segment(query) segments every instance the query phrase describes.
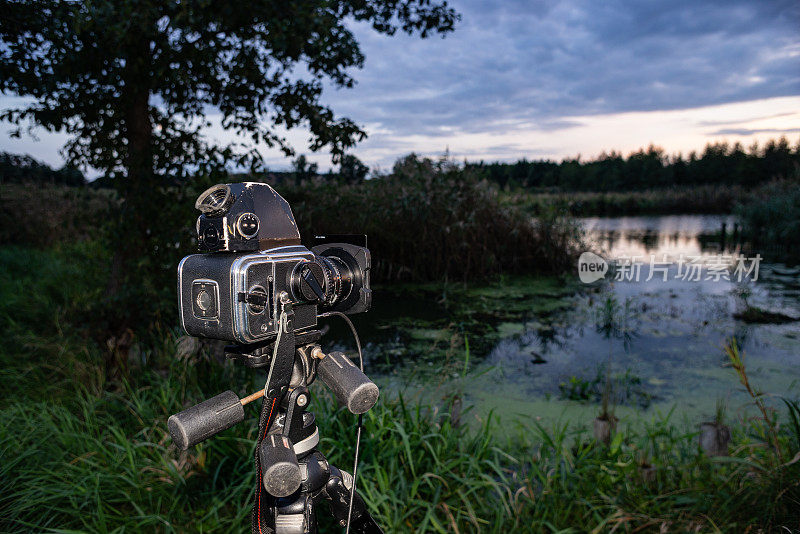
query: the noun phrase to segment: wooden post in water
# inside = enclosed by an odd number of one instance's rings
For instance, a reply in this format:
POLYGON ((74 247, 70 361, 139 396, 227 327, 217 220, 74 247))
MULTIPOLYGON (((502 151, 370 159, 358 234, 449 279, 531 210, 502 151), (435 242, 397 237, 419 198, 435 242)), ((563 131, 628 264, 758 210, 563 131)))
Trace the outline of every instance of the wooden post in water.
POLYGON ((721 232, 721 242, 720 246, 721 252, 724 252, 726 249, 727 227, 727 223, 723 221, 722 223, 721 232))

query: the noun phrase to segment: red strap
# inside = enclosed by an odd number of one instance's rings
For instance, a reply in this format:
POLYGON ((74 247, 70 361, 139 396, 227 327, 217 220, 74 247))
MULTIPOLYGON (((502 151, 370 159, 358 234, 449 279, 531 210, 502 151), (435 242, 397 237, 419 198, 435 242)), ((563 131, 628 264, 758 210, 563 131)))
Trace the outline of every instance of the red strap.
MULTIPOLYGON (((257 492, 257 506, 258 530, 260 534, 262 534, 261 523, 261 501, 260 497, 261 491, 263 485, 262 480, 262 469, 259 461, 257 492)), ((277 399, 273 399, 269 414, 265 426, 263 434, 258 442, 259 444, 263 441, 270 426, 273 410, 277 399)), ((258 449, 255 454, 258 458, 258 449)))

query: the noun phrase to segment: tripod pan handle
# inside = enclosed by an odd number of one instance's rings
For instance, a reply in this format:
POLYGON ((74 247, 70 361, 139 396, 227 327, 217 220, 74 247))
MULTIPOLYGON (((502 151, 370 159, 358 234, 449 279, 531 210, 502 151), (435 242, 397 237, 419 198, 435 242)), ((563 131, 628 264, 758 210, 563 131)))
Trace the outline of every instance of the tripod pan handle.
POLYGON ((352 414, 361 414, 366 412, 374 406, 379 396, 379 389, 364 373, 341 352, 331 352, 319 361, 316 373, 335 395, 341 404, 345 405, 352 414))
POLYGON ((266 491, 275 497, 282 498, 293 494, 300 486, 302 482, 302 476, 297 457, 294 451, 292 442, 286 437, 277 433, 267 435, 260 445, 259 457, 263 478, 263 484, 266 491))
POLYGON ((231 391, 227 391, 169 417, 168 422, 168 429, 174 442, 182 451, 222 431, 227 429, 244 420, 245 415, 243 406, 237 395, 231 391))

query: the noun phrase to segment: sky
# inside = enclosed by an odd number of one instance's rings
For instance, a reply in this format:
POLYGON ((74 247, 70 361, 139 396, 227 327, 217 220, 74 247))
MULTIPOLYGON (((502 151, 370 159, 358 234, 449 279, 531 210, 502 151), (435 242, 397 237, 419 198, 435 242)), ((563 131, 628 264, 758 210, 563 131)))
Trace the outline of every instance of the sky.
MULTIPOLYGON (((448 152, 456 160, 514 161, 520 159, 559 159, 578 156, 588 159, 613 150, 626 154, 654 143, 672 154, 700 150, 710 141, 738 141, 746 145, 786 135, 793 144, 800 139, 800 3, 790 1, 686 0, 669 1, 571 0, 522 1, 453 0, 449 3, 463 16, 455 31, 443 39, 377 35, 366 26, 353 26, 366 58, 364 68, 353 72, 358 84, 352 89, 328 88, 323 99, 340 115, 354 119, 370 136, 352 151, 373 169, 389 170, 397 158, 410 152, 436 157, 448 152)), ((28 153, 55 166, 64 163, 58 152, 67 137, 40 132, 37 140, 0 137, 0 150, 28 153)), ((327 153, 310 154, 305 131, 291 131, 287 136, 295 148, 325 169, 331 165, 327 153)), ((289 168, 288 158, 264 148, 261 152, 272 170, 289 168)), ((208 136, 225 142, 233 137, 216 125, 208 130, 208 136)), ((21 103, 17 97, 0 96, 0 110, 21 103)))

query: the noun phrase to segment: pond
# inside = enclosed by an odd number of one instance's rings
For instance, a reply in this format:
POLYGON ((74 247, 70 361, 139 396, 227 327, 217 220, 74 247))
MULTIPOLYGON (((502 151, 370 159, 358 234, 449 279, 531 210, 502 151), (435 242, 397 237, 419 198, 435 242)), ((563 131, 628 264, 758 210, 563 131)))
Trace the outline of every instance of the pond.
POLYGON ((550 286, 527 288, 540 282, 509 280, 498 287, 474 290, 468 300, 498 292, 495 314, 468 313, 455 317, 449 315, 446 295, 436 299, 409 291, 389 296, 376 294, 375 310, 360 320, 366 339, 369 362, 384 389, 409 395, 419 394, 434 400, 456 395, 472 406, 475 416, 484 417, 489 411, 526 419, 569 420, 596 412, 607 380, 618 417, 629 420, 673 412, 672 416, 694 421, 713 417, 717 403, 725 404, 730 415, 741 414, 747 400, 722 348, 733 338, 743 353, 751 381, 762 391, 795 397, 800 393, 800 322, 791 319, 800 318, 800 271, 761 260, 753 253, 742 254, 738 242, 738 227, 731 217, 693 215, 582 219, 589 247, 613 267, 603 280, 587 285, 580 284, 576 265, 573 288, 562 293, 550 286), (749 307, 778 314, 759 324, 735 318, 749 307), (434 344, 440 348, 426 359, 424 346, 434 344))

